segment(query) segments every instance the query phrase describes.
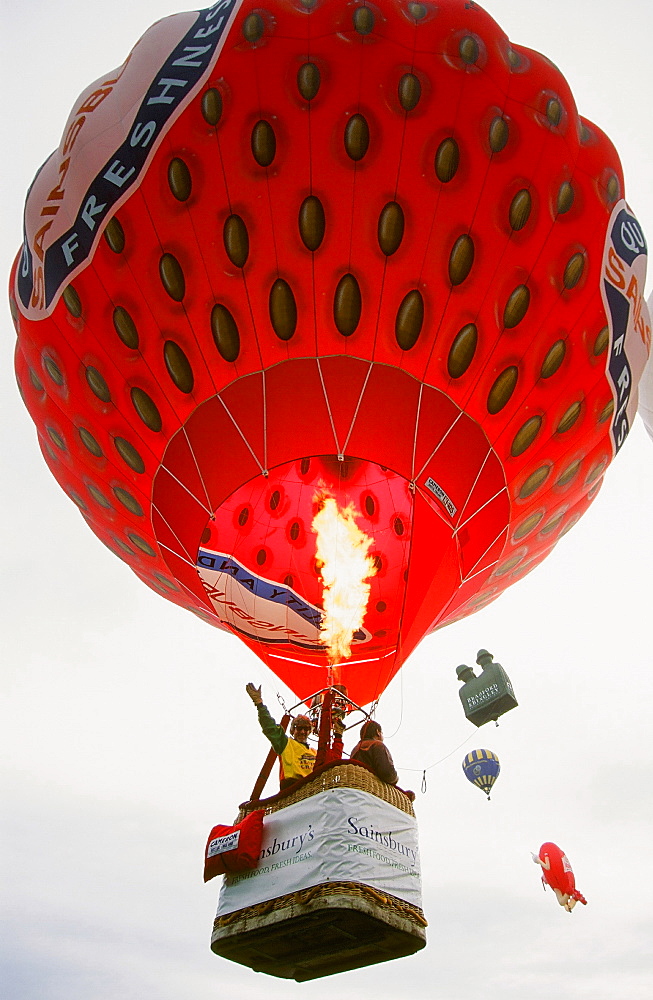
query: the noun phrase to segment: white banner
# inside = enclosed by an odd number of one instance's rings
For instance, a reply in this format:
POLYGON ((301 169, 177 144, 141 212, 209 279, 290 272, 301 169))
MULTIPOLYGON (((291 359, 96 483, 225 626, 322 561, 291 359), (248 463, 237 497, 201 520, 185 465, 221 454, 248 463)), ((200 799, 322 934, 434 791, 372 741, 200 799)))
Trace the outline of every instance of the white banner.
POLYGON ((350 788, 332 788, 264 817, 261 858, 256 869, 224 877, 219 899, 217 916, 319 884, 346 881, 360 882, 421 908, 421 882, 416 819, 371 794, 350 788))

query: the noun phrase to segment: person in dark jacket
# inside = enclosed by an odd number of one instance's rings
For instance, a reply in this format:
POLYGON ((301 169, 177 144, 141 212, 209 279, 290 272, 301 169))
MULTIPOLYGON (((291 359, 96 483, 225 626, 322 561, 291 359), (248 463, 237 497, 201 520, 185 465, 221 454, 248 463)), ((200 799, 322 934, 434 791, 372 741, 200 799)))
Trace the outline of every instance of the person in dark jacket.
POLYGON ((378 722, 368 719, 362 726, 360 732, 361 740, 352 751, 350 756, 352 760, 357 760, 366 765, 380 780, 393 785, 397 785, 398 777, 390 752, 383 742, 383 735, 381 726, 378 722))

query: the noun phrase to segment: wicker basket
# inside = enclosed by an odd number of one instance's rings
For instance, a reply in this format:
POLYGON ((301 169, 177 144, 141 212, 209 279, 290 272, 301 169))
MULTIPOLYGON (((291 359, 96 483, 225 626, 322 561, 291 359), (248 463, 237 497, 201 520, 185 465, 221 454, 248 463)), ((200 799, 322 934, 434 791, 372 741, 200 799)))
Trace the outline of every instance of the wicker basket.
POLYGON ((352 761, 346 762, 333 762, 315 770, 310 776, 297 782, 293 787, 265 799, 249 801, 241 804, 237 822, 240 822, 250 811, 263 808, 267 814, 305 799, 331 788, 344 787, 362 790, 383 800, 412 816, 415 815, 411 799, 404 791, 379 779, 363 765, 352 761))
MULTIPOLYGON (((420 908, 387 893, 357 881, 329 881, 248 906, 217 917, 214 923, 211 947, 216 954, 261 972, 301 982, 413 954, 424 947, 426 921, 420 908)), ((241 804, 238 820, 257 808, 270 814, 328 790, 340 787, 358 790, 374 796, 414 817, 411 799, 400 790, 379 780, 363 766, 348 762, 327 765, 289 789, 267 799, 241 804)))

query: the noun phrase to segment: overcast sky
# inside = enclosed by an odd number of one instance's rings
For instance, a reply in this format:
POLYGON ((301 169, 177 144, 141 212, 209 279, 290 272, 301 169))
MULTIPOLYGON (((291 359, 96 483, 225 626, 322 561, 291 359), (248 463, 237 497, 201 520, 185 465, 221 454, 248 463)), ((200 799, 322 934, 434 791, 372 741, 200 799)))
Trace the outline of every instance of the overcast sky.
MULTIPOLYGON (((2 323, 2 644, 5 676, 2 859, 5 883, 0 962, 7 1000, 202 1000, 296 996, 432 1000, 549 1000, 553 997, 642 1000, 653 995, 653 909, 651 680, 653 446, 638 419, 592 508, 542 565, 488 609, 425 640, 384 696, 379 713, 404 786, 420 788, 421 770, 446 757, 427 772, 427 794, 417 796, 429 946, 418 956, 302 986, 257 975, 212 955, 209 946, 218 883, 202 884, 203 847, 212 824, 230 821, 249 792, 267 749, 243 685, 261 682, 270 709, 280 715, 275 693, 289 694, 243 645, 153 594, 97 540, 47 471, 13 380, 13 330, 6 304, 2 323), (512 677, 520 706, 500 723, 477 731, 463 719, 454 667, 473 660, 480 646, 490 649, 512 677), (529 854, 550 839, 566 850, 588 904, 567 915, 543 889, 529 854), (490 803, 464 779, 460 764, 467 750, 484 745, 498 753, 503 767, 490 803)), ((75 97, 91 80, 120 64, 148 24, 180 8, 163 0, 1 0, 2 73, 2 272, 7 275, 21 239, 22 204, 33 174, 56 145, 75 97)), ((569 79, 580 112, 606 130, 622 157, 628 201, 653 240, 652 7, 649 0, 549 0, 545 3, 492 0, 486 6, 514 41, 547 53, 569 79)))

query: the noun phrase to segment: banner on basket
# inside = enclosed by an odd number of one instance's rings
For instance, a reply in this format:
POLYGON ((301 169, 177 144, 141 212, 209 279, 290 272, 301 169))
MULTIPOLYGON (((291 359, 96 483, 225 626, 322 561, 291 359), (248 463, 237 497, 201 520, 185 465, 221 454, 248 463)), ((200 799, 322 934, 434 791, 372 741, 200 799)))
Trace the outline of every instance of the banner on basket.
POLYGON ((409 814, 364 791, 347 788, 332 788, 265 816, 261 849, 258 866, 251 870, 226 876, 223 881, 217 912, 218 916, 312 886, 330 882, 360 882, 421 908, 421 884, 416 820, 409 814))

